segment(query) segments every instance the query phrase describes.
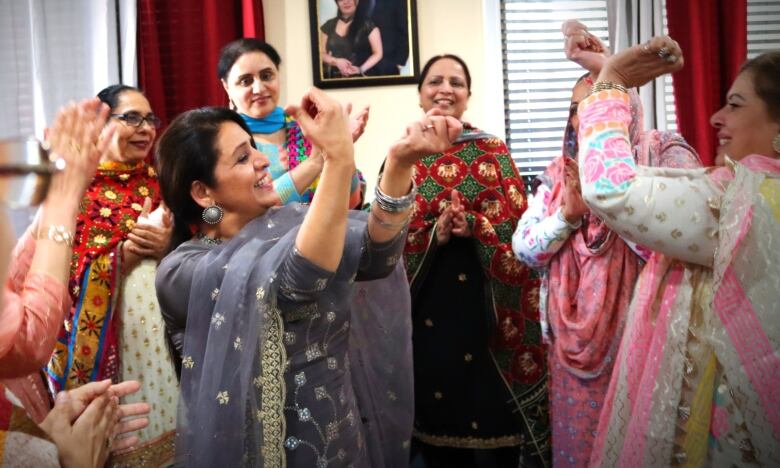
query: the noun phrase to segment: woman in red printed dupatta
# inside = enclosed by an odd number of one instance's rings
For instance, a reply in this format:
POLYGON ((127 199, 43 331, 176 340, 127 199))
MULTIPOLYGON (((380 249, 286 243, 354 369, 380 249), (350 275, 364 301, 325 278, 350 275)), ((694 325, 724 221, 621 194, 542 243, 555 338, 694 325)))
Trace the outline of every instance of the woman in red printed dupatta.
MULTIPOLYGON (((514 256, 510 245, 516 222, 526 207, 523 184, 503 141, 464 123, 464 132, 447 151, 425 157, 415 165, 418 193, 404 255, 412 289, 415 380, 415 416, 414 437, 427 466, 466 466, 549 466, 549 430, 547 420, 546 366, 538 319, 538 282, 514 256)), ((424 67, 418 87, 422 109, 461 119, 470 95, 471 80, 467 66, 458 56, 446 55, 431 58, 424 67)))
POLYGON ((46 372, 55 391, 77 388, 89 382, 110 379, 114 381, 133 379, 141 382, 141 391, 126 401, 145 401, 154 407, 148 428, 138 432, 142 442, 138 448, 113 459, 111 463, 130 464, 141 461, 152 464, 162 464, 173 458, 173 440, 178 390, 172 363, 166 348, 162 319, 154 288, 154 274, 157 262, 167 249, 171 231, 169 215, 161 209, 150 215, 150 211, 160 204, 157 176, 148 158, 154 142, 159 121, 152 112, 149 102, 137 88, 115 84, 101 91, 97 97, 110 107, 110 117, 119 121, 108 155, 101 160, 97 172, 84 197, 77 218, 70 277, 68 287, 73 306, 58 339, 46 372))

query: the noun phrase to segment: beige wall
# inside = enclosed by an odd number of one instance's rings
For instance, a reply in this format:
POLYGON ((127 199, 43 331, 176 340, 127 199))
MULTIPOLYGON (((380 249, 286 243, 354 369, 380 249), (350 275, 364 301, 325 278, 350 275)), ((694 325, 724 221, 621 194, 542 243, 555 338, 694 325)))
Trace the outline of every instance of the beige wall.
MULTIPOLYGON (((486 130, 503 136, 503 104, 496 101, 496 73, 501 74, 500 61, 498 67, 485 56, 484 23, 484 4, 492 4, 491 0, 417 0, 420 66, 432 55, 449 52, 459 55, 468 63, 472 76, 472 96, 464 119, 486 130)), ((356 145, 356 163, 365 175, 369 185, 369 198, 373 198, 373 186, 386 150, 403 132, 406 124, 421 117, 416 85, 391 86, 358 88, 328 91, 342 102, 352 102, 354 110, 371 105, 370 117, 366 131, 356 145)), ((282 103, 297 101, 312 85, 311 43, 308 19, 308 0, 263 0, 267 41, 276 47, 282 56, 282 103)))

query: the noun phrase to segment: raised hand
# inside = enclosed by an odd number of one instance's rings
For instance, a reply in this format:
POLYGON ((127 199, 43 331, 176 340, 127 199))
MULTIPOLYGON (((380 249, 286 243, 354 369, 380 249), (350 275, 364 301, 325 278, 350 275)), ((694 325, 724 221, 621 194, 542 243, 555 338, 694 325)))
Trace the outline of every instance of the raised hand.
POLYGON ((63 169, 52 177, 47 201, 57 203, 65 201, 79 201, 93 178, 99 161, 107 153, 109 144, 116 128, 114 123, 106 126, 110 109, 96 98, 63 107, 58 113, 52 126, 48 131, 48 143, 52 157, 61 159, 64 164, 54 161, 63 169))
POLYGON ((329 96, 320 89, 314 88, 304 95, 299 106, 291 105, 287 106, 286 111, 298 121, 306 137, 316 146, 322 149, 324 161, 339 161, 354 164, 354 149, 346 111, 339 102, 329 96))
POLYGON ((675 72, 681 69, 684 65, 683 55, 678 43, 668 36, 655 36, 645 43, 628 48, 613 56, 608 58, 600 72, 598 81, 606 81, 619 84, 629 88, 641 86, 665 74, 675 72))
POLYGON ((463 126, 461 122, 450 116, 442 116, 440 109, 431 109, 424 118, 407 126, 405 135, 391 145, 388 157, 394 159, 399 163, 411 166, 418 160, 428 155, 441 152, 449 148, 461 133, 463 126))
POLYGON ((598 37, 589 32, 585 25, 576 20, 568 20, 562 24, 561 29, 564 35, 564 51, 567 59, 571 60, 590 72, 594 77, 598 75, 601 70, 606 59, 610 55, 609 51, 598 37))
POLYGON ((351 115, 351 104, 347 105, 349 117, 349 126, 353 142, 356 142, 364 132, 369 116, 370 105, 365 107, 355 115, 351 115))

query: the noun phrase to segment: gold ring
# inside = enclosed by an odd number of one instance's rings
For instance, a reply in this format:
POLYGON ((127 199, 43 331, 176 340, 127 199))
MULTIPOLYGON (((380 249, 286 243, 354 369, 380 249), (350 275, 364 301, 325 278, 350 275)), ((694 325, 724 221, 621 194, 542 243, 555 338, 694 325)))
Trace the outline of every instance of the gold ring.
POLYGON ((81 152, 81 148, 80 145, 71 141, 70 144, 71 148, 73 148, 76 152, 80 153, 81 152))

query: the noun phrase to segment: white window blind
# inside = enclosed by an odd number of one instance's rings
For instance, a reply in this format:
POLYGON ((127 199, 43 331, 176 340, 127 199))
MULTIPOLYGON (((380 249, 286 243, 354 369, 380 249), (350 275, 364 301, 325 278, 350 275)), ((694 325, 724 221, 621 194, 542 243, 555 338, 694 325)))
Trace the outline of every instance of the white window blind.
MULTIPOLYGON (((662 113, 665 124, 665 128, 659 128, 659 130, 678 131, 676 112, 676 108, 674 98, 674 92, 672 78, 672 74, 666 74, 663 78, 663 85, 662 89, 664 112, 662 113)), ((663 35, 669 35, 668 26, 666 4, 666 0, 662 2, 662 25, 663 35)))
POLYGON ((765 52, 780 49, 780 0, 748 0, 747 4, 748 6, 747 27, 748 35, 748 58, 753 58, 758 55, 765 52))
POLYGON ((606 0, 501 0, 501 26, 502 30, 505 114, 507 134, 506 140, 513 159, 528 187, 531 179, 545 169, 550 161, 561 154, 563 134, 568 116, 572 88, 578 78, 584 74, 584 70, 566 59, 563 50, 563 37, 560 29, 562 22, 568 19, 578 19, 587 24, 590 31, 608 44, 608 30, 606 0))

